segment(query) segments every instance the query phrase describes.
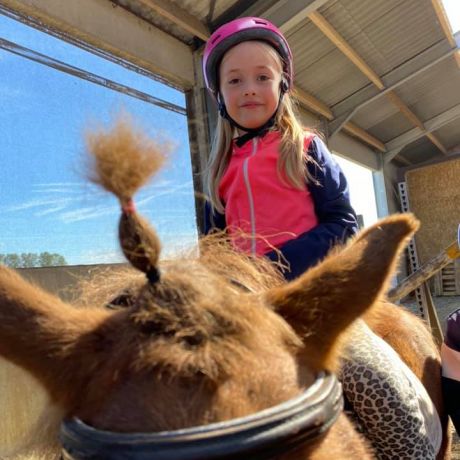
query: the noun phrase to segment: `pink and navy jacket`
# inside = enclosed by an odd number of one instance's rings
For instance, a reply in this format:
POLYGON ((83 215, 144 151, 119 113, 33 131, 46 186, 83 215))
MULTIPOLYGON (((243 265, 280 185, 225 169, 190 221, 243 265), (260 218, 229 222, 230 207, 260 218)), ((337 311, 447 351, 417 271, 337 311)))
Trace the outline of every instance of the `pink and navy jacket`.
POLYGON ((274 248, 278 249, 289 264, 289 270, 284 273, 286 279, 293 279, 315 264, 325 256, 333 244, 342 242, 355 233, 358 227, 355 213, 349 201, 348 185, 341 170, 322 141, 316 136, 307 133, 305 139, 306 160, 308 170, 318 183, 310 183, 300 190, 281 180, 277 170, 280 140, 280 131, 270 131, 262 137, 255 137, 240 147, 234 142, 231 159, 219 186, 219 193, 225 207, 225 215, 216 212, 207 204, 205 218, 205 234, 214 229, 227 230, 235 247, 247 253, 260 256, 264 255, 273 260, 278 260, 279 256, 274 248))

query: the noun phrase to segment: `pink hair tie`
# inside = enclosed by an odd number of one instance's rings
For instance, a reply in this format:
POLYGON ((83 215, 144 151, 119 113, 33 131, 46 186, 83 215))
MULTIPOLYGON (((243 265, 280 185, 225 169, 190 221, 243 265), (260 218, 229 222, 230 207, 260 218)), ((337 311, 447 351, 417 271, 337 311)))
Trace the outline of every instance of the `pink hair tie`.
POLYGON ((126 214, 133 214, 135 211, 136 210, 134 202, 132 199, 130 199, 124 203, 122 203, 122 207, 121 205, 122 211, 126 214))

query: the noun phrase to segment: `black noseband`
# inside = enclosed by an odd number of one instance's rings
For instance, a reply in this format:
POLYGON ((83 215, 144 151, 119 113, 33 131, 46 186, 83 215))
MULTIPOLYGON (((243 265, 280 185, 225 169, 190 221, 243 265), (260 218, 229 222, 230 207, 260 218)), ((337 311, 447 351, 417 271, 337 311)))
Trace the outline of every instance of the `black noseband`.
POLYGON ((61 427, 60 439, 63 446, 63 458, 69 460, 226 460, 234 458, 256 460, 269 459, 292 450, 324 434, 335 421, 342 410, 343 404, 341 386, 334 375, 321 373, 313 385, 300 395, 284 403, 248 416, 224 422, 179 430, 156 433, 135 433, 131 434, 110 432, 97 430, 76 419, 65 421, 61 427))

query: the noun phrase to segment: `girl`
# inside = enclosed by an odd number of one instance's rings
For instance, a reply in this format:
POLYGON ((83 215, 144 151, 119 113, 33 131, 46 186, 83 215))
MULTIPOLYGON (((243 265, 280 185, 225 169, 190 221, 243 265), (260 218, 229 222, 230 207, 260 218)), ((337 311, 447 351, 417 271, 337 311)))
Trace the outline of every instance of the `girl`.
POLYGON ((290 95, 293 79, 292 55, 286 39, 274 25, 260 18, 241 18, 224 25, 213 34, 205 47, 203 65, 206 85, 218 102, 220 116, 210 159, 207 185, 211 204, 206 206, 205 233, 214 228, 228 230, 235 247, 245 252, 278 260, 287 261, 288 269, 284 274, 287 279, 295 278, 324 257, 334 243, 343 242, 358 230, 356 215, 350 203, 347 182, 340 168, 318 136, 304 130, 295 116, 290 95))
MULTIPOLYGON (((344 241, 356 232, 358 227, 355 213, 350 203, 346 179, 325 145, 316 135, 303 129, 294 113, 290 93, 293 81, 292 55, 286 39, 274 25, 262 18, 241 18, 224 25, 214 32, 205 47, 203 65, 205 84, 217 101, 220 115, 209 163, 207 183, 210 203, 206 205, 205 232, 227 229, 234 247, 250 254, 286 262, 285 279, 294 279, 323 258, 335 243, 344 241)), ((415 376, 403 364, 392 349, 361 321, 355 328, 355 343, 351 345, 341 371, 344 392, 372 442, 379 458, 434 459, 439 449, 441 428, 438 417, 427 393, 415 376), (402 435, 392 432, 407 420, 399 414, 412 417, 410 426, 404 430, 405 443, 393 440, 402 435), (391 401, 384 401, 376 391, 376 381, 389 390, 391 401), (410 441, 415 447, 408 451, 406 443, 410 441), (364 388, 359 396, 355 390, 358 386, 364 388), (375 429, 376 413, 380 430, 375 429), (382 406, 373 403, 382 399, 382 406), (372 407, 372 417, 367 414, 372 407), (404 376, 397 380, 394 375, 404 376)))

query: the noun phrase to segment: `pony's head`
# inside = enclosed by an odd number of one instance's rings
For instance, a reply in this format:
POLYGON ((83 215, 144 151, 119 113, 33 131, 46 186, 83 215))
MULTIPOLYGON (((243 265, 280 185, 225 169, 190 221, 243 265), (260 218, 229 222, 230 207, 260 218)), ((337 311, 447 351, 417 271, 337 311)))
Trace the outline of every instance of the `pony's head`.
POLYGON ((92 179, 117 196, 121 205, 119 235, 121 247, 128 261, 141 274, 129 282, 112 304, 122 303, 124 307, 108 309, 96 306, 78 309, 32 286, 4 266, 0 270, 0 354, 32 373, 46 387, 54 401, 63 408, 66 417, 74 416, 99 429, 120 432, 148 432, 178 429, 242 417, 276 405, 296 396, 311 385, 320 370, 335 370, 340 349, 349 325, 383 295, 394 272, 399 253, 418 225, 411 215, 398 215, 385 219, 362 233, 348 245, 336 251, 295 281, 286 284, 267 260, 255 260, 234 252, 220 237, 212 236, 201 241, 199 256, 160 263, 160 243, 156 233, 134 208, 133 195, 161 165, 163 158, 158 147, 125 122, 119 122, 114 131, 92 134, 88 144, 94 162, 92 179))

